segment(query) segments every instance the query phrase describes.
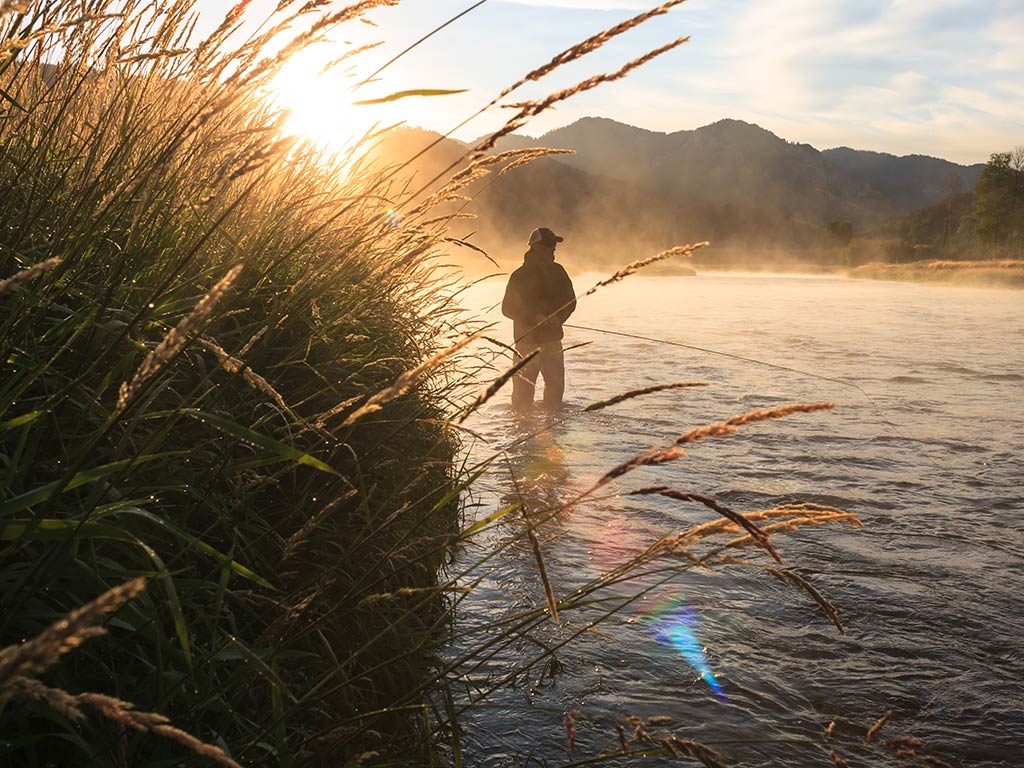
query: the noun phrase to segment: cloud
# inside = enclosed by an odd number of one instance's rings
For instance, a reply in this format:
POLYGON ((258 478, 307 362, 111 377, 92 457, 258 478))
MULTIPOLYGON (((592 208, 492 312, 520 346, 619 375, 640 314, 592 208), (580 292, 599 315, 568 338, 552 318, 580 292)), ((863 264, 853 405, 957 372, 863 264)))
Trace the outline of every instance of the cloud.
POLYGON ((941 153, 954 159, 976 161, 1019 141, 1024 133, 1024 107, 1019 96, 1024 78, 1024 6, 999 0, 986 6, 966 0, 840 0, 828 4, 813 0, 778 0, 770 4, 739 0, 721 0, 716 19, 702 34, 713 38, 700 46, 703 63, 675 76, 675 91, 688 112, 707 113, 711 108, 730 109, 722 114, 756 122, 787 137, 825 147, 833 142, 895 152, 941 153))

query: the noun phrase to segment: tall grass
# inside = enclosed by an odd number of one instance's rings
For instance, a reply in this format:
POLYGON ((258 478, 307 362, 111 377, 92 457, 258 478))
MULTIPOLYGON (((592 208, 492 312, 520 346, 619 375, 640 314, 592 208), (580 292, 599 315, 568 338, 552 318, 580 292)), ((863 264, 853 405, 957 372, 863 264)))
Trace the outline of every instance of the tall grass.
MULTIPOLYGON (((447 233, 435 210, 480 175, 484 162, 416 201, 395 169, 376 169, 362 158, 372 138, 334 158, 282 132, 282 115, 266 97, 272 78, 289 56, 389 0, 367 0, 335 11, 288 1, 251 37, 240 35, 245 2, 235 6, 208 40, 194 39, 195 4, 115 0, 73 2, 0 3, 0 562, 0 758, 5 765, 183 765, 219 762, 284 766, 443 761, 442 744, 460 763, 451 681, 470 665, 558 614, 584 607, 594 592, 654 567, 675 574, 694 566, 693 556, 665 566, 699 537, 734 535, 696 561, 709 565, 769 536, 737 512, 723 528, 656 543, 645 554, 568 597, 549 584, 547 604, 482 637, 470 658, 440 665, 433 656, 435 638, 468 585, 443 568, 453 548, 517 509, 515 504, 459 528, 461 493, 502 456, 473 467, 460 465, 457 421, 488 400, 509 377, 502 372, 475 402, 465 388, 465 343, 475 338, 455 302, 458 286, 435 259, 447 233), (402 224, 385 212, 405 205, 402 224)), ((649 56, 520 108, 515 122, 643 63, 649 56)), ((543 571, 542 513, 522 528, 543 571)), ((575 59, 636 24, 626 23, 566 54, 575 59)), ((751 419, 737 418, 680 441, 727 434, 751 419)), ((702 747, 678 739, 665 748, 700 758, 702 747)), ((826 520, 795 511, 782 522, 792 527, 826 520)), ((680 458, 678 444, 647 464, 680 458)), ((553 649, 523 663, 526 669, 549 658, 553 649)))
MULTIPOLYGON (((257 42, 237 38, 237 13, 207 42, 186 39, 195 9, 189 4, 43 2, 20 14, 3 5, 0 151, 0 275, 6 279, 0 306, 0 633, 5 645, 23 640, 119 583, 142 575, 150 587, 116 614, 105 637, 90 640, 45 673, 46 685, 69 692, 100 691, 170 717, 175 724, 244 762, 297 764, 318 754, 355 754, 381 745, 349 731, 340 748, 319 737, 330 725, 384 708, 422 674, 436 606, 410 611, 407 599, 373 601, 373 595, 432 587, 442 555, 435 541, 453 532, 457 514, 453 434, 439 425, 447 395, 444 376, 410 380, 378 411, 364 406, 401 376, 465 335, 454 315, 447 283, 431 260, 440 236, 415 224, 393 228, 382 215, 401 187, 352 157, 328 158, 308 144, 282 137, 279 115, 264 98, 279 58, 262 58, 257 42)), ((4 710, 5 765, 47 760, 66 765, 122 759, 131 765, 187 758, 179 743, 138 735, 91 715, 72 727, 67 717, 30 700, 4 710)), ((289 35, 300 46, 309 26, 300 19, 262 34, 289 35)), ((312 16, 318 35, 359 14, 312 16)), ((397 711, 384 725, 397 733, 411 714, 397 711)), ((437 375, 452 364, 445 358, 430 366, 437 375)))

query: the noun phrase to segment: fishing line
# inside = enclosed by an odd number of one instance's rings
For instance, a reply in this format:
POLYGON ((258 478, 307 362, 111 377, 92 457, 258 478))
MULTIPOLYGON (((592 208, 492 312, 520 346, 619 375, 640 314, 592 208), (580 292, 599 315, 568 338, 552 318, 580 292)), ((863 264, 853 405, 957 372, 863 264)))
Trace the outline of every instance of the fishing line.
MULTIPOLYGON (((839 379, 761 360, 712 349, 659 338, 565 323, 564 327, 662 344, 724 357, 831 382, 857 390, 871 406, 884 424, 903 440, 912 441, 895 424, 886 418, 881 407, 863 388, 856 384, 839 379)), ((938 469, 943 469, 939 464, 925 455, 921 454, 924 459, 938 469)))
POLYGON ((734 354, 668 340, 609 330, 569 324, 565 323, 564 327, 641 340, 669 345, 721 356, 795 373, 836 383, 856 389, 875 405, 868 393, 856 384, 814 373, 734 354))

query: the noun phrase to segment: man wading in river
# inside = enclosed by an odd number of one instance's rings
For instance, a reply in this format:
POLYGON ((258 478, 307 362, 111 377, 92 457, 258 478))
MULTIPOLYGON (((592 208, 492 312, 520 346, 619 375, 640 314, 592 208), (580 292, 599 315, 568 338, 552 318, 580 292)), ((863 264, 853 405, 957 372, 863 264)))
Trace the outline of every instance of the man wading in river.
POLYGON ((561 340, 564 334, 562 326, 577 306, 571 281, 564 268, 553 259, 556 245, 564 240, 544 226, 533 231, 529 239, 529 250, 525 253, 523 265, 511 274, 502 303, 502 313, 513 320, 517 362, 538 349, 538 355, 513 378, 512 406, 519 411, 526 411, 532 406, 538 373, 544 378, 543 405, 550 410, 561 409, 564 387, 564 364, 561 340))

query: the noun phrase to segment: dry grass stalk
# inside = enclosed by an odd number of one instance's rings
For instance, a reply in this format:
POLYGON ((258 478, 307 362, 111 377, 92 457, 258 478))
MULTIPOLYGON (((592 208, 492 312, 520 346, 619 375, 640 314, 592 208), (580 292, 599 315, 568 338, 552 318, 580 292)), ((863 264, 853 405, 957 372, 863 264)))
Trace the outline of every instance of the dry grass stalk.
POLYGON ((559 102, 566 100, 577 94, 594 88, 605 83, 625 78, 630 72, 657 57, 689 41, 689 36, 678 39, 651 51, 629 62, 613 73, 597 75, 580 82, 574 86, 556 92, 538 101, 529 102, 518 105, 519 110, 504 126, 478 145, 474 153, 478 157, 494 147, 500 139, 522 127, 531 118, 545 111, 559 102))
POLYGON ((136 578, 112 589, 54 623, 34 637, 18 645, 9 646, 0 650, 0 684, 15 676, 38 674, 49 668, 64 654, 72 650, 86 640, 104 633, 103 629, 96 625, 106 616, 143 591, 146 585, 145 578, 136 578))
POLYGON ((28 11, 30 3, 26 0, 3 0, 0 4, 0 16, 11 13, 24 13, 28 11))
POLYGON ((833 748, 829 748, 829 757, 832 762, 836 768, 849 768, 847 761, 840 756, 833 748))
POLYGON ((625 728, 621 723, 616 723, 616 729, 620 747, 623 752, 626 752, 628 748, 628 743, 625 728))
POLYGON ((62 690, 49 687, 35 679, 21 676, 15 676, 8 681, 7 688, 0 696, 0 703, 5 703, 16 691, 20 693, 43 703, 73 721, 78 721, 84 719, 84 714, 80 709, 77 697, 62 690))
POLYGON ((533 70, 512 85, 504 89, 494 101, 492 105, 529 81, 538 81, 556 69, 572 61, 580 58, 599 48, 615 37, 657 16, 666 14, 672 7, 682 4, 686 0, 670 0, 670 1, 637 15, 603 31, 561 52, 544 65, 533 70))
POLYGON ((487 169, 493 166, 509 161, 515 162, 520 160, 558 154, 575 154, 575 150, 556 149, 541 147, 533 147, 531 148, 520 148, 512 149, 479 158, 470 163, 466 168, 452 176, 450 182, 459 183, 473 176, 479 169, 487 169))
POLYGON ((911 750, 915 751, 919 749, 923 749, 925 745, 922 740, 912 737, 897 737, 883 742, 882 746, 892 751, 905 750, 911 750))
POLYGON ((358 401, 364 396, 358 395, 341 401, 329 410, 321 414, 310 426, 310 428, 321 430, 325 428, 328 421, 333 418, 339 415, 352 405, 358 401))
POLYGON ((708 437, 717 437, 730 435, 738 431, 739 427, 762 421, 781 418, 798 413, 810 413, 835 408, 835 402, 819 402, 817 403, 802 403, 790 404, 770 409, 752 411, 737 415, 724 422, 718 422, 700 427, 694 428, 681 435, 674 441, 676 445, 689 444, 708 437))
POLYGON ((544 559, 539 540, 535 532, 533 523, 529 518, 529 511, 521 490, 520 485, 506 454, 506 463, 508 464, 509 474, 512 481, 526 526, 526 531, 537 566, 549 612, 553 623, 557 623, 559 619, 557 604, 544 559))
MULTIPOLYGON (((446 224, 452 221, 462 219, 474 219, 478 216, 474 213, 462 211, 456 211, 435 216, 419 222, 416 226, 422 229, 426 229, 433 225, 445 223, 446 224)), ((469 247, 477 248, 471 245, 456 238, 445 238, 445 240, 458 242, 469 247)))
POLYGON ((676 382, 667 384, 657 385, 631 390, 620 394, 612 398, 589 405, 583 408, 583 412, 589 412, 596 411, 627 400, 653 393, 675 389, 710 386, 710 382, 676 382))
POLYGON ((296 550, 323 521, 339 507, 341 503, 351 498, 356 494, 357 490, 353 488, 343 494, 337 496, 326 504, 323 508, 313 515, 309 519, 303 526, 289 537, 282 556, 282 560, 288 560, 293 556, 296 550))
POLYGON ((150 731, 178 743, 198 755, 205 757, 230 768, 241 768, 240 764, 233 760, 219 747, 206 743, 169 724, 168 718, 156 713, 137 711, 131 703, 101 694, 91 693, 85 693, 74 696, 79 703, 86 704, 96 709, 107 718, 124 726, 139 731, 150 731))
POLYGON ((462 414, 455 423, 460 424, 493 396, 511 379, 523 368, 531 362, 539 353, 539 349, 531 352, 513 365, 486 388, 462 414))
POLYGON ((684 740, 672 735, 660 741, 662 745, 671 752, 673 756, 678 758, 685 757, 694 758, 707 768, 726 768, 722 755, 710 747, 702 743, 691 740, 684 740))
POLYGON ((885 712, 868 730, 865 737, 865 742, 870 742, 873 738, 885 725, 893 713, 891 709, 885 712))
POLYGON ((467 594, 471 592, 472 588, 468 586, 434 586, 432 587, 404 587, 391 592, 383 593, 375 593, 362 598, 356 606, 361 609, 374 604, 406 599, 426 595, 448 593, 460 593, 467 594))
MULTIPOLYGON (((409 212, 408 217, 415 217, 442 203, 461 199, 469 202, 469 198, 464 197, 458 193, 474 182, 490 174, 490 168, 508 161, 512 161, 500 171, 499 176, 503 174, 539 158, 552 155, 576 154, 574 150, 537 147, 507 150, 493 155, 475 153, 475 159, 463 169, 452 175, 438 191, 432 194, 409 212)), ((456 217, 456 213, 436 218, 431 220, 456 217)))
POLYGON ((576 736, 577 731, 576 726, 576 716, 580 713, 576 708, 566 711, 563 717, 563 724, 565 729, 567 746, 570 757, 574 757, 576 736))
MULTIPOLYGON (((21 286, 31 281, 40 275, 53 269, 60 264, 62 260, 58 257, 52 257, 52 258, 44 260, 18 272, 5 280, 0 280, 0 297, 7 295, 13 292, 21 286)), ((4 12, 1 6, 0 8, 0 13, 4 12)))
POLYGON ((841 635, 847 634, 839 618, 838 612, 833 604, 818 591, 812 584, 799 574, 787 569, 778 569, 767 567, 767 571, 784 583, 789 583, 805 591, 817 604, 836 627, 841 635))
MULTIPOLYGON (((760 527, 762 531, 769 534, 786 533, 791 532, 803 527, 820 525, 827 522, 848 522, 860 528, 860 522, 853 513, 842 513, 830 515, 797 517, 760 527)), ((722 545, 721 549, 735 548, 749 546, 753 541, 752 536, 744 536, 729 541, 722 545)))
POLYGON ((215 309, 243 269, 243 264, 237 264, 198 302, 194 309, 173 328, 169 332, 156 348, 148 355, 129 381, 121 384, 117 405, 113 414, 119 415, 149 379, 163 368, 185 345, 190 337, 215 309))
POLYGON ((550 615, 553 623, 558 623, 559 619, 559 615, 556 601, 552 585, 549 577, 539 541, 531 524, 527 529, 528 536, 538 569, 550 615))
POLYGON ((367 761, 371 760, 379 756, 379 753, 375 751, 367 751, 357 755, 350 761, 346 763, 345 768, 359 768, 364 765, 367 761))
MULTIPOLYGON (((381 6, 392 7, 398 5, 399 0, 361 0, 335 12, 324 14, 306 30, 292 39, 275 54, 263 59, 249 72, 241 72, 228 82, 238 82, 251 83, 275 72, 294 55, 309 47, 313 43, 324 39, 324 32, 347 22, 361 17, 368 11, 381 6)), ((323 4, 317 0, 312 0, 303 5, 299 13, 314 10, 323 4)), ((284 29, 271 31, 279 33, 284 29)), ((278 9, 284 8, 280 3, 278 9)))
POLYGON ((350 426, 367 414, 381 410, 383 405, 400 397, 411 389, 420 378, 473 342, 483 335, 482 331, 473 334, 465 338, 410 370, 403 373, 387 388, 370 397, 365 404, 355 411, 343 422, 342 427, 350 426))
POLYGON ((348 59, 367 51, 383 45, 385 41, 381 40, 354 48, 348 51, 342 55, 326 63, 321 69, 318 76, 326 74, 348 59))
POLYGON ((778 562, 782 564, 782 559, 772 545, 770 540, 770 536, 743 515, 718 503, 715 499, 703 495, 676 491, 663 486, 657 486, 632 491, 627 495, 659 495, 681 501, 691 501, 699 503, 713 510, 748 532, 750 536, 778 562))
MULTIPOLYGON (((449 242, 459 246, 468 248, 480 254, 498 269, 500 269, 500 265, 483 249, 467 241, 467 240, 454 237, 446 237, 442 238, 445 242, 449 242)), ((475 218, 475 214, 468 215, 475 218)))
POLYGON ((773 409, 747 412, 733 417, 727 421, 694 428, 676 438, 673 445, 663 449, 654 448, 619 465, 602 476, 584 496, 603 485, 639 467, 656 465, 670 462, 686 454, 680 446, 708 437, 732 435, 741 426, 770 419, 781 418, 792 414, 813 412, 833 408, 835 403, 804 403, 785 405, 773 409))
POLYGON ((639 716, 631 715, 626 717, 626 721, 633 726, 634 730, 631 741, 643 741, 650 742, 651 738, 647 730, 643 721, 639 716))
POLYGON ((696 250, 708 246, 710 242, 704 241, 699 243, 673 247, 650 257, 632 262, 621 269, 608 278, 597 283, 582 296, 589 296, 600 288, 620 281, 649 265, 677 256, 690 256, 696 250))
MULTIPOLYGON (((546 64, 534 70, 502 91, 499 95, 459 125, 453 131, 464 126, 473 119, 497 104, 503 98, 529 81, 537 81, 556 69, 603 46, 606 42, 656 16, 661 15, 674 6, 680 4, 684 0, 671 0, 653 9, 649 10, 599 33, 561 52, 546 64)), ((483 141, 472 153, 472 157, 480 157, 495 145, 500 138, 516 128, 507 126, 502 131, 483 141)), ((437 144, 436 140, 407 161, 412 162, 437 144)), ((458 160, 436 177, 434 181, 458 165, 458 160)))
POLYGON ((610 470, 598 480, 594 487, 599 487, 637 468, 644 466, 653 466, 671 462, 685 455, 685 450, 674 445, 664 449, 653 448, 644 453, 640 454, 610 470))
POLYGON ((201 336, 197 341, 204 348, 214 354, 222 368, 230 373, 241 374, 244 380, 248 386, 271 397, 294 421, 297 417, 284 400, 282 395, 263 377, 252 370, 243 360, 233 357, 211 339, 201 336))
MULTIPOLYGON (((785 505, 775 508, 744 513, 745 517, 752 522, 781 518, 800 519, 802 525, 815 525, 827 522, 848 522, 860 528, 860 521, 856 516, 833 507, 808 503, 785 505)), ((712 521, 693 527, 666 541, 667 547, 687 547, 711 536, 736 533, 741 530, 739 526, 726 519, 712 521)))
MULTIPOLYGON (((265 604, 271 604, 281 614, 259 636, 255 642, 256 647, 264 648, 279 645, 287 630, 296 624, 304 616, 320 593, 320 589, 316 589, 292 604, 271 600, 264 600, 265 604)), ((245 596, 252 598, 254 602, 260 602, 259 597, 253 593, 249 593, 245 596)))
POLYGON ((508 173, 521 166, 543 157, 557 155, 576 154, 576 150, 566 149, 537 148, 535 149, 525 150, 523 155, 515 159, 499 171, 499 176, 508 173))

